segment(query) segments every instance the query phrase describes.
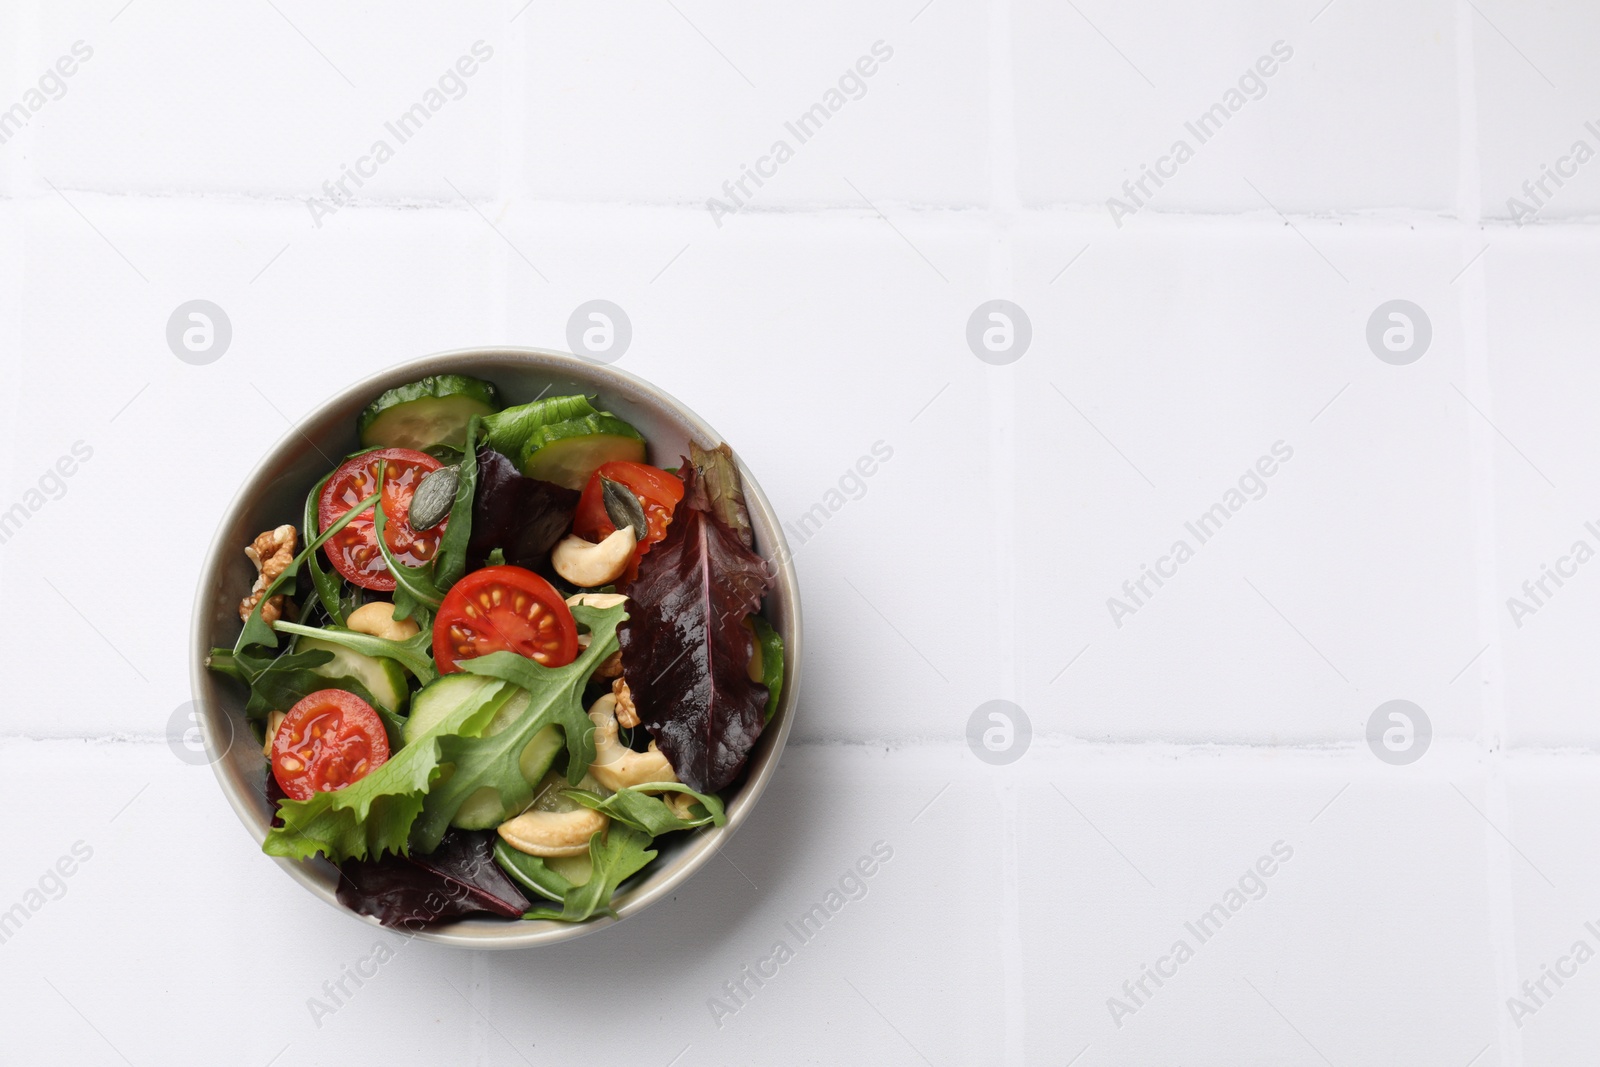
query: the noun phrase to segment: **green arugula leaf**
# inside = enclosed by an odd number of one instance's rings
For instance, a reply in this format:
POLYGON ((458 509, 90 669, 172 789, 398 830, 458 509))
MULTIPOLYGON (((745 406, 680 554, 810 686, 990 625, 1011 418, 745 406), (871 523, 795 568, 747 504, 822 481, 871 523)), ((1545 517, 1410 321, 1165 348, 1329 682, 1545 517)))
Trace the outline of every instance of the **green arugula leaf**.
POLYGON ((269 648, 277 648, 277 639, 273 630, 261 617, 262 606, 287 583, 297 578, 300 566, 321 546, 369 506, 377 505, 380 493, 358 503, 309 543, 306 547, 274 581, 269 584, 246 622, 234 647, 235 654, 241 652, 249 645, 263 645, 269 648))
POLYGON ((467 547, 470 539, 477 477, 477 442, 482 419, 474 415, 469 421, 465 446, 458 467, 458 476, 455 498, 448 516, 447 524, 433 563, 432 577, 434 588, 445 592, 465 575, 467 547))
POLYGON ((719 797, 700 793, 678 783, 647 783, 636 787, 626 787, 608 796, 581 789, 563 789, 563 794, 591 809, 602 813, 614 820, 656 837, 665 833, 694 828, 709 824, 723 825, 726 821, 723 803, 719 797), (704 815, 682 820, 661 798, 647 794, 646 790, 680 792, 694 797, 704 815))
POLYGON ((594 670, 617 648, 616 628, 626 616, 624 604, 601 610, 582 605, 572 608, 575 618, 590 628, 591 644, 570 665, 550 669, 513 652, 499 652, 458 662, 463 671, 508 682, 528 692, 530 700, 522 715, 500 732, 488 737, 461 736, 471 731, 456 731, 439 739, 440 760, 454 765, 450 775, 428 794, 423 814, 414 828, 413 846, 426 853, 434 848, 467 798, 484 786, 495 788, 506 811, 520 811, 533 797, 533 786, 522 776, 518 758, 536 732, 553 723, 562 727, 568 754, 568 780, 576 785, 595 758, 594 727, 582 706, 583 687, 594 670))
MULTIPOLYGON (((314 550, 307 558, 315 594, 334 624, 344 626, 345 614, 341 596, 342 583, 339 577, 323 568, 317 554, 314 550)), ((332 477, 331 473, 316 483, 308 495, 305 506, 303 529, 309 531, 318 528, 320 496, 327 482, 332 477)))
POLYGON ((278 812, 285 825, 270 829, 262 847, 268 854, 304 860, 320 852, 335 862, 381 856, 385 852, 407 853, 413 824, 422 811, 425 794, 440 773, 440 739, 455 732, 483 730, 515 691, 511 686, 488 686, 454 709, 424 734, 397 752, 367 776, 339 790, 316 794, 305 801, 281 800, 278 812))
POLYGON ((286 711, 310 693, 329 688, 344 689, 377 706, 372 694, 356 679, 348 677, 331 678, 314 671, 333 659, 332 653, 322 650, 283 654, 275 657, 248 652, 238 653, 225 649, 213 649, 207 660, 207 667, 241 681, 251 689, 244 711, 251 720, 263 720, 273 710, 286 711))
POLYGON ((545 919, 568 922, 582 922, 599 912, 615 916, 610 901, 619 884, 654 859, 658 853, 648 848, 652 840, 649 835, 624 824, 615 823, 591 836, 589 847, 593 873, 586 883, 568 889, 563 895, 563 907, 559 912, 549 908, 534 909, 524 914, 524 919, 545 919))
POLYGON ((432 636, 429 631, 423 630, 404 641, 397 641, 338 628, 316 628, 279 620, 273 627, 278 631, 323 640, 369 656, 394 660, 413 674, 419 683, 425 685, 437 678, 438 674, 431 656, 432 636))
MULTIPOLYGON (((393 554, 386 541, 387 516, 380 498, 374 508, 374 528, 376 543, 389 570, 396 582, 393 617, 397 619, 414 618, 423 631, 431 630, 431 615, 440 605, 444 596, 433 583, 431 566, 413 567, 401 563, 393 554)), ((380 462, 377 474, 379 487, 383 485, 386 474, 386 462, 380 462)))

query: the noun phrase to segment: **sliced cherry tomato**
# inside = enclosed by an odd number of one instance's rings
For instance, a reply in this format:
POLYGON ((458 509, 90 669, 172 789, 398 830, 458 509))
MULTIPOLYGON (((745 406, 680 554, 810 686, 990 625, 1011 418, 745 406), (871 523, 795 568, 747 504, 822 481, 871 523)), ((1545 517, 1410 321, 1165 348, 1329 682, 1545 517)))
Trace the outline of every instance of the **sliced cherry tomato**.
POLYGON ((325 689, 310 694, 290 708, 272 742, 272 769, 278 784, 290 799, 305 800, 317 793, 341 789, 362 778, 388 760, 390 752, 386 731, 378 713, 363 699, 344 690, 325 689))
MULTIPOLYGON (((320 530, 324 531, 354 506, 374 493, 380 464, 386 466, 382 500, 385 511, 387 547, 401 563, 410 566, 424 565, 434 557, 448 520, 422 533, 413 530, 407 522, 412 496, 423 477, 442 466, 438 460, 421 452, 396 447, 365 452, 345 461, 332 473, 318 501, 320 530)), ((392 591, 397 584, 377 546, 374 510, 368 508, 327 541, 322 548, 336 571, 353 584, 376 591, 392 591)))
POLYGON ((433 642, 436 665, 440 673, 458 672, 457 660, 480 657, 497 651, 511 651, 528 657, 545 666, 558 667, 573 662, 578 652, 576 621, 559 593, 548 581, 533 572, 513 565, 483 568, 460 579, 446 594, 434 620, 433 642))
POLYGON ((676 505, 683 497, 684 489, 682 481, 672 474, 655 467, 631 461, 611 461, 599 467, 584 488, 575 514, 573 530, 577 535, 596 542, 602 541, 617 529, 605 510, 601 477, 608 478, 625 486, 637 497, 645 513, 647 529, 623 578, 630 581, 637 576, 639 561, 649 551, 650 545, 664 539, 676 505))

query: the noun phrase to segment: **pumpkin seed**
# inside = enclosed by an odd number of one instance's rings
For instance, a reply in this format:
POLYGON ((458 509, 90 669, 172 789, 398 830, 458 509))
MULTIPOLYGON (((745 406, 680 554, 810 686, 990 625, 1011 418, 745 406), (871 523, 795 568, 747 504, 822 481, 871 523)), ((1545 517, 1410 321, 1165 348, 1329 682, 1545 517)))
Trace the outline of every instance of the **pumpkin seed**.
POLYGON ((418 485, 413 495, 407 520, 412 529, 418 531, 429 529, 437 525, 447 517, 454 503, 459 479, 459 469, 455 466, 444 466, 426 475, 418 485))
POLYGON ((636 539, 642 540, 647 530, 646 518, 639 500, 629 488, 602 475, 603 502, 607 514, 613 524, 619 529, 629 525, 633 528, 636 539))

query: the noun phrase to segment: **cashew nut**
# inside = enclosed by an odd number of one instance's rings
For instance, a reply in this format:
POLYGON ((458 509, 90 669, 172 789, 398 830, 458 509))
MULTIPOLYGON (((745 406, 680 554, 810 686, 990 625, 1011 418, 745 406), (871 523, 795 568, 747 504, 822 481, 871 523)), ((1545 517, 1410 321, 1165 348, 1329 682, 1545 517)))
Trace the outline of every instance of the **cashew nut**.
POLYGON ((286 717, 286 713, 279 710, 272 710, 269 715, 265 729, 265 740, 263 746, 263 753, 270 761, 272 754, 272 749, 274 740, 279 728, 286 717))
POLYGON ((616 697, 612 694, 605 694, 595 701, 587 713, 595 726, 594 737, 596 756, 588 771, 605 788, 614 791, 647 783, 678 781, 670 763, 652 740, 644 753, 635 752, 619 743, 617 736, 616 697))
POLYGON ((579 593, 567 598, 566 603, 569 607, 586 606, 603 610, 625 603, 628 599, 626 595, 618 593, 579 593))
POLYGON ((597 544, 576 535, 569 535, 556 545, 552 553, 552 566, 561 577, 577 586, 592 587, 604 585, 613 581, 624 573, 636 547, 636 540, 632 526, 619 529, 597 544))
POLYGON ((373 601, 358 608, 347 617, 348 628, 356 632, 396 641, 403 641, 417 634, 420 628, 413 619, 394 619, 394 604, 384 601, 373 601))
POLYGON ((688 794, 673 792, 664 793, 661 798, 676 817, 686 821, 692 819, 691 806, 697 802, 696 798, 688 794))
POLYGON ((530 810, 498 826, 498 835, 514 848, 527 854, 544 857, 567 857, 587 854, 590 837, 606 827, 609 821, 605 815, 583 806, 570 811, 556 812, 536 809, 530 810))

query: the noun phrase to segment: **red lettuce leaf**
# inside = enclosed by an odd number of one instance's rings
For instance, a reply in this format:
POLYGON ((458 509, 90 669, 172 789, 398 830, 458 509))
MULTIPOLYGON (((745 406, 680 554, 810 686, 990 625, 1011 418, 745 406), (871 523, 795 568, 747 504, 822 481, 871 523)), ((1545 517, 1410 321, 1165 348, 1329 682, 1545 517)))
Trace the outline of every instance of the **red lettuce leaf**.
POLYGON ((501 548, 506 563, 536 571, 547 571, 550 551, 570 527, 581 494, 549 482, 523 476, 512 461, 495 450, 479 451, 471 533, 467 551, 468 570, 482 567, 492 549, 501 548))
POLYGON ((520 918, 531 903, 494 861, 492 851, 493 833, 451 831, 431 854, 405 857, 389 854, 376 861, 348 861, 339 866, 341 875, 336 895, 340 903, 359 913, 376 916, 384 926, 414 929, 444 918, 485 912, 508 918, 520 918))
POLYGON ((710 503, 692 465, 684 461, 685 494, 662 541, 640 560, 639 576, 622 590, 630 599, 627 619, 619 629, 623 671, 641 720, 684 784, 706 794, 722 789, 737 776, 761 732, 768 690, 747 676, 754 638, 741 622, 758 609, 771 581, 764 560, 742 544, 740 538, 712 513, 710 503))

